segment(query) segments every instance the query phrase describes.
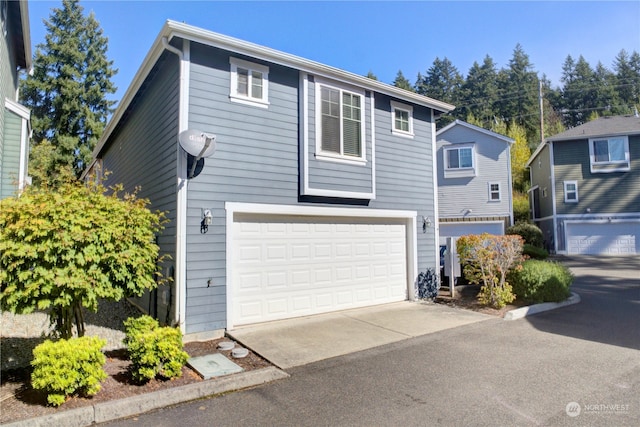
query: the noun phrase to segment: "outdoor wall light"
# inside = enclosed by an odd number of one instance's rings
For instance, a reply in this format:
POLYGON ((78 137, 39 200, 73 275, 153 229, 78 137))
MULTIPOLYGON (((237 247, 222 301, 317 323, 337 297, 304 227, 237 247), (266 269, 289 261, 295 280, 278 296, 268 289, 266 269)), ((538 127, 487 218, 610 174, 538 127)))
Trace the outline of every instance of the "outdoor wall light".
POLYGON ((211 225, 213 216, 211 210, 207 209, 204 209, 202 215, 201 227, 200 230, 201 234, 206 234, 208 231, 208 226, 211 225))
POLYGON ((430 218, 428 217, 422 216, 422 225, 423 233, 426 233, 428 227, 429 228, 430 228, 432 224, 430 218))

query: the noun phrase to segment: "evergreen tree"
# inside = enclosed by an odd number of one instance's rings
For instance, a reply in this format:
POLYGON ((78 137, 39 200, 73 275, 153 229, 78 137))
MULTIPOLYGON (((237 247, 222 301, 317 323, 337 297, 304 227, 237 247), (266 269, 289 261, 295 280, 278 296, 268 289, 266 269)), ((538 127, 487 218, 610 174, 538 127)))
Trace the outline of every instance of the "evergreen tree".
MULTIPOLYGON (((462 76, 450 60, 445 57, 443 60, 436 58, 432 66, 424 77, 419 74, 416 84, 416 92, 423 95, 455 105, 459 97, 459 93, 464 80, 462 76)), ((455 119, 451 114, 441 116, 437 124, 438 128, 442 128, 455 119)))
POLYGON ((630 113, 635 110, 633 109, 640 106, 640 54, 634 51, 630 57, 624 49, 619 52, 614 61, 615 81, 616 88, 621 104, 627 107, 630 113))
POLYGON ((78 0, 63 0, 62 8, 52 10, 49 20, 44 22, 47 32, 44 43, 38 45, 33 59, 34 73, 21 82, 22 103, 32 110, 33 143, 35 147, 47 139, 53 146, 53 159, 40 174, 53 180, 60 170, 70 169, 79 176, 90 160, 92 151, 103 131, 115 101, 107 100, 107 96, 116 90, 110 79, 117 73, 106 54, 108 41, 93 14, 85 16, 78 0))
POLYGON ((411 84, 408 79, 406 79, 401 70, 399 70, 393 83, 394 86, 403 89, 410 91, 414 90, 411 84))
POLYGON ((374 80, 378 80, 377 76, 370 70, 369 70, 366 76, 368 78, 374 80))
POLYGON ((479 122, 481 127, 490 127, 496 115, 495 106, 498 99, 497 94, 497 73, 495 65, 491 57, 487 54, 481 66, 475 61, 469 71, 461 89, 460 104, 456 109, 456 113, 458 117, 465 119, 471 115, 479 122))
POLYGON ((528 140, 539 140, 539 81, 527 54, 519 43, 515 48, 508 68, 500 71, 498 82, 500 93, 500 112, 502 117, 510 123, 517 123, 525 128, 528 140))
POLYGON ((566 127, 574 127, 586 123, 591 112, 597 109, 596 104, 596 89, 595 74, 589 64, 581 55, 576 63, 571 56, 568 56, 563 66, 563 75, 561 80, 564 84, 562 90, 562 99, 563 121, 566 127))

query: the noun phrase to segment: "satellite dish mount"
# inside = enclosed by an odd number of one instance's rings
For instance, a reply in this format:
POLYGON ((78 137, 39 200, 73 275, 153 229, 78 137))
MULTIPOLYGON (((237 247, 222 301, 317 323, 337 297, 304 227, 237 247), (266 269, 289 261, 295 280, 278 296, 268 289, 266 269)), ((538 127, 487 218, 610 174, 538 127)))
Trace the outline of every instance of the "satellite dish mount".
POLYGON ((215 152, 216 146, 216 135, 205 133, 198 130, 189 130, 189 129, 182 132, 178 135, 180 146, 189 154, 195 157, 188 178, 189 179, 194 177, 196 166, 201 159, 209 157, 215 152))

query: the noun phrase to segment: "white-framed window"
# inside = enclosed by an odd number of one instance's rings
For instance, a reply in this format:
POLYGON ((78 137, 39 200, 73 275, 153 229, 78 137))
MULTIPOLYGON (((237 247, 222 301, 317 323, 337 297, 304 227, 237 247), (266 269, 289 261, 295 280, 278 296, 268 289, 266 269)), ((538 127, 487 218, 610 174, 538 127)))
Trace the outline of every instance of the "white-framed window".
POLYGON ((488 185, 488 195, 489 201, 493 202, 497 201, 501 201, 501 190, 500 183, 498 182, 489 182, 488 185))
POLYGON ((413 122, 413 107, 409 105, 403 104, 393 101, 391 101, 391 107, 392 133, 398 135, 408 137, 414 137, 413 122))
POLYGON ((230 98, 232 101, 260 107, 267 108, 269 103, 268 100, 269 78, 268 80, 269 68, 266 66, 231 57, 230 60, 231 78, 230 89, 230 98))
POLYGON ((471 169, 474 167, 473 150, 473 146, 465 146, 463 147, 459 147, 445 148, 444 155, 445 153, 445 165, 446 169, 452 170, 461 169, 471 169))
POLYGON ((564 181, 564 199, 565 203, 578 203, 578 186, 577 181, 564 181))
POLYGON ((316 124, 317 144, 316 157, 331 160, 337 160, 361 163, 366 162, 364 145, 365 135, 365 127, 364 123, 365 117, 365 99, 364 92, 360 93, 354 90, 318 83, 317 87, 316 108, 316 124))
POLYGON ((618 136, 618 137, 598 138, 589 139, 589 148, 591 168, 591 173, 602 173, 626 171, 630 171, 630 161, 628 137, 624 136, 618 136))

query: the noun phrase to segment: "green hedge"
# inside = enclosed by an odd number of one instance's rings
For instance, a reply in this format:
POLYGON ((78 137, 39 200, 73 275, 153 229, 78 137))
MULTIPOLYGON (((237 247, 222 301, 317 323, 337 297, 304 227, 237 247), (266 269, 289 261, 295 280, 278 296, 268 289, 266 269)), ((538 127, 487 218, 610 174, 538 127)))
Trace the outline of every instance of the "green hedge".
POLYGON ((123 342, 127 348, 132 364, 132 376, 135 381, 145 382, 158 376, 168 379, 179 378, 182 374, 182 368, 190 357, 183 349, 182 333, 178 328, 168 327, 160 327, 158 321, 147 315, 136 318, 129 318, 124 322, 125 330, 125 337, 123 342))
POLYGON ((549 254, 548 253, 545 249, 536 247, 532 245, 528 244, 524 244, 523 247, 523 255, 525 255, 532 259, 536 259, 543 260, 547 258, 549 254))
POLYGON ((522 263, 521 267, 510 271, 507 278, 508 282, 512 285, 513 291, 517 298, 524 301, 536 303, 547 302, 559 302, 567 299, 570 295, 570 287, 573 281, 573 276, 569 270, 561 264, 554 262, 535 260, 528 260, 522 263))
POLYGON ((525 243, 539 248, 543 248, 544 239, 542 231, 535 225, 528 223, 521 222, 507 228, 505 234, 510 235, 518 235, 523 238, 525 243))
POLYGON ((48 340, 37 346, 33 351, 31 382, 33 388, 47 392, 47 400, 50 404, 58 406, 65 402, 68 395, 79 394, 90 396, 96 394, 101 388, 100 382, 107 377, 103 367, 106 360, 105 356, 100 349, 106 344, 106 340, 95 337, 84 336, 79 338, 63 339, 56 341, 48 340))

